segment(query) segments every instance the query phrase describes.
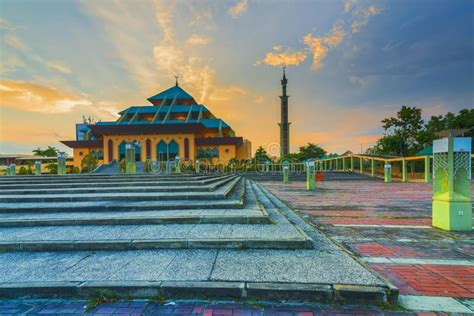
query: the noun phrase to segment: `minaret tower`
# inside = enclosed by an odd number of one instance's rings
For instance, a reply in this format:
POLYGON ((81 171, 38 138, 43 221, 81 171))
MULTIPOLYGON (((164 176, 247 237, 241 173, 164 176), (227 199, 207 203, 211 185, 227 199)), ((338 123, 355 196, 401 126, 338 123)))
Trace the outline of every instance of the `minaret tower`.
POLYGON ((278 125, 280 126, 280 158, 283 158, 289 154, 289 127, 291 123, 288 122, 288 100, 289 96, 287 96, 286 89, 287 84, 288 80, 287 80, 285 71, 287 67, 283 67, 283 77, 281 81, 282 89, 282 95, 280 96, 281 102, 281 121, 278 125))

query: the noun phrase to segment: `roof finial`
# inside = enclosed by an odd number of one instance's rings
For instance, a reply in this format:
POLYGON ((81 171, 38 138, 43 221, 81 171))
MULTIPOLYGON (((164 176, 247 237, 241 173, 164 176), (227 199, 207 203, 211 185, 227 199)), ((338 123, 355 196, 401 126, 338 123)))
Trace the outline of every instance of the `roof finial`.
POLYGON ((179 85, 178 82, 179 75, 175 75, 175 79, 176 81, 175 85, 178 86, 179 85))
POLYGON ((282 67, 283 71, 283 79, 286 79, 286 70, 285 72, 286 68, 286 65, 285 65, 282 67))

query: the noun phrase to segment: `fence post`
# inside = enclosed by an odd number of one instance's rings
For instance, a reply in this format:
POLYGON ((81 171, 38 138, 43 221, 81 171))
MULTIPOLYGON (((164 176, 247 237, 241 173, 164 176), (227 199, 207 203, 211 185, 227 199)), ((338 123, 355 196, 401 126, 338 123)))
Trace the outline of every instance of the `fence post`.
POLYGON ((283 177, 283 181, 285 184, 289 183, 289 162, 284 160, 282 168, 283 177))
POLYGON ((392 167, 390 163, 386 162, 385 161, 384 168, 384 182, 389 183, 393 182, 392 181, 392 167))
POLYGON ((134 174, 136 173, 135 154, 135 147, 131 144, 126 144, 125 147, 125 155, 126 153, 125 161, 126 159, 125 169, 127 174, 134 174))
POLYGON ((66 173, 66 158, 64 154, 60 153, 58 153, 57 160, 57 174, 60 175, 65 175, 66 173))
POLYGON ((315 190, 315 165, 314 161, 309 161, 305 163, 307 164, 306 165, 307 178, 306 185, 307 191, 311 191, 315 190))
POLYGON ((454 138, 451 137, 433 141, 433 194, 432 225, 445 230, 454 231, 472 231, 471 178, 471 137, 466 137, 454 138))
POLYGON ((41 161, 35 161, 35 175, 41 175, 41 161))
POLYGON ((424 161, 424 182, 426 183, 430 183, 430 178, 431 174, 430 169, 430 158, 429 156, 425 156, 424 161))
POLYGON ((406 160, 404 159, 402 159, 402 182, 407 182, 407 173, 406 160))

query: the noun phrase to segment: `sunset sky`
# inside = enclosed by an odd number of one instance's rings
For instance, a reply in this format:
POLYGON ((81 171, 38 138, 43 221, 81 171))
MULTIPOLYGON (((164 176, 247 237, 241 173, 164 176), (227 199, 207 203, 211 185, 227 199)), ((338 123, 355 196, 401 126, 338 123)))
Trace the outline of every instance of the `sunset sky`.
POLYGON ((380 120, 392 115, 404 104, 421 107, 425 117, 471 107, 474 103, 474 1, 466 0, 326 1, 281 0, 183 1, 105 1, 0 0, 0 153, 30 153, 33 148, 51 145, 66 150, 58 141, 75 139, 74 124, 82 121, 82 114, 105 121, 116 119, 119 111, 132 105, 148 105, 146 98, 173 85, 175 73, 180 75, 180 86, 233 127, 237 134, 252 141, 254 150, 260 145, 269 148, 279 141, 279 105, 281 66, 287 64, 288 86, 291 128, 290 137, 292 151, 309 142, 318 143, 331 152, 360 151, 361 142, 366 149, 382 134, 380 120))

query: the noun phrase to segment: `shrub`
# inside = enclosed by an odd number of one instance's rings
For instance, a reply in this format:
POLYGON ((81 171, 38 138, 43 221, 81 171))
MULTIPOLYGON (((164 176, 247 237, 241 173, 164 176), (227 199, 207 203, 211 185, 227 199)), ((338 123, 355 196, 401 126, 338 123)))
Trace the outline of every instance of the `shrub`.
POLYGON ((119 163, 119 170, 123 173, 127 172, 126 171, 126 163, 125 159, 122 158, 119 163))
POLYGON ((52 163, 48 164, 45 168, 49 171, 50 174, 57 174, 58 170, 58 168, 57 163, 52 163))
POLYGON ((28 174, 28 170, 24 167, 26 166, 21 166, 19 170, 19 173, 17 174, 22 175, 26 175, 28 174))
POLYGON ((81 166, 83 170, 87 170, 87 172, 91 172, 96 168, 98 164, 98 160, 94 155, 89 153, 82 158, 81 162, 81 166))
POLYGON ((71 173, 74 174, 79 174, 80 172, 80 171, 79 167, 76 166, 72 168, 71 173))

